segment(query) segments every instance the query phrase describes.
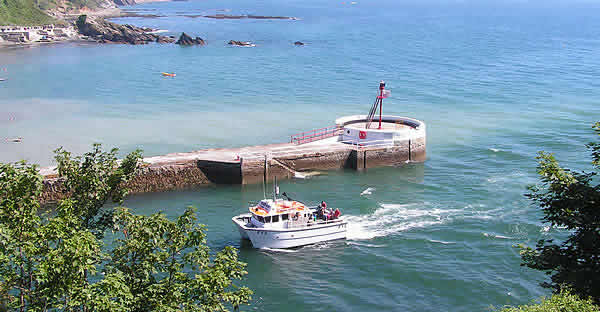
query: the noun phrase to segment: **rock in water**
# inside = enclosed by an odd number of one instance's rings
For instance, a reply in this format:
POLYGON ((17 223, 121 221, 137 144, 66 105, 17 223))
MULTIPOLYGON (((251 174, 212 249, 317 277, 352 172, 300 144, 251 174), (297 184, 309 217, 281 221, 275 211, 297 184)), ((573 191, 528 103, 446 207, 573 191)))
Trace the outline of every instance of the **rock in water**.
POLYGON ((304 45, 304 43, 300 41, 297 41, 293 43, 295 44, 293 45, 302 46, 304 45))
POLYGON ((85 15, 81 15, 78 19, 76 23, 78 30, 81 35, 88 36, 102 43, 144 44, 151 42, 168 43, 175 42, 172 38, 149 33, 147 28, 141 28, 127 24, 121 25, 109 22, 99 17, 89 17, 85 15))
POLYGON ((195 39, 185 33, 182 33, 178 40, 174 43, 181 45, 205 45, 205 41, 201 38, 200 37, 196 37, 195 39))
POLYGON ((255 45, 253 43, 249 42, 245 42, 239 41, 231 40, 227 43, 230 45, 239 46, 245 46, 254 47, 255 45))

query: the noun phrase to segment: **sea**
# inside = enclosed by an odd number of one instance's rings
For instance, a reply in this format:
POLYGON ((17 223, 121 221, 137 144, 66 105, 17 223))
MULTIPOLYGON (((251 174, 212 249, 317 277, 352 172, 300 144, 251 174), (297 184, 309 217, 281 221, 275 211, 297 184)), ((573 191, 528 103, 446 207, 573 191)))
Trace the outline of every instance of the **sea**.
POLYGON ((211 148, 286 142, 293 133, 329 126, 340 116, 367 113, 376 96, 379 81, 384 80, 392 93, 383 103, 383 113, 417 118, 427 124, 427 161, 393 168, 329 171, 309 178, 280 181, 280 189, 310 203, 324 200, 332 207, 339 207, 349 222, 348 239, 287 250, 257 250, 241 239, 230 218, 246 211, 248 202, 263 198, 264 185, 213 185, 189 190, 130 196, 124 204, 142 215, 160 211, 174 218, 189 206, 198 207, 199 222, 206 225, 209 245, 216 251, 228 245, 237 247, 249 273, 241 283, 254 291, 252 302, 243 311, 487 311, 507 305, 525 304, 551 292, 539 285, 549 276, 522 266, 517 244, 534 246, 537 240, 564 237, 565 231, 541 222, 542 211, 526 198, 527 186, 539 183, 535 157, 540 150, 554 153, 563 166, 579 170, 591 170, 586 143, 597 139, 590 127, 600 119, 600 5, 597 1, 453 0, 285 0, 193 0, 149 3, 126 8, 137 13, 160 15, 156 18, 130 17, 112 21, 164 30, 163 35, 179 36, 182 32, 205 39, 206 46, 184 47, 172 44, 131 45, 79 43, 40 45, 0 49, 0 104, 0 162, 24 160, 44 166, 53 165, 53 150, 61 146, 80 155, 97 142, 108 148, 119 147, 121 156, 140 147, 146 156, 211 148), (211 14, 289 16, 297 20, 215 19, 189 16, 211 14), (251 41, 256 47, 229 47, 228 40, 251 41), (176 73, 176 77, 162 77, 161 72, 176 73))

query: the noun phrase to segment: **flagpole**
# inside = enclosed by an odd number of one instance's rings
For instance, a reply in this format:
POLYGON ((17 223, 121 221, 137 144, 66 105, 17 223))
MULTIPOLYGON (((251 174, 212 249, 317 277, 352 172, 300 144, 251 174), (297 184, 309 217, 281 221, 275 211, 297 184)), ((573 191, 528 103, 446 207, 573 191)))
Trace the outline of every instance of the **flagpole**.
POLYGON ((382 80, 380 83, 380 95, 379 99, 380 103, 380 112, 379 125, 379 129, 383 128, 382 127, 382 108, 383 94, 385 86, 385 82, 382 80))

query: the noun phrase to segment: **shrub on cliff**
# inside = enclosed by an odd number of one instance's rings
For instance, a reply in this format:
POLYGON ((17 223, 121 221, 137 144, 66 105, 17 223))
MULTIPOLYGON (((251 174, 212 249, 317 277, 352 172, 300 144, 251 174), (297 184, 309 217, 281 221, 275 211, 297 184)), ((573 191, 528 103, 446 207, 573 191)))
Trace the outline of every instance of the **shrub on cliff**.
MULTIPOLYGON (((539 185, 530 187, 530 192, 527 196, 540 206, 544 214, 543 220, 552 226, 564 228, 568 231, 569 235, 567 240, 559 244, 554 243, 554 240, 539 240, 535 249, 521 246, 521 253, 523 265, 542 271, 551 276, 550 283, 544 282, 543 286, 553 288, 557 293, 565 286, 571 288, 573 292, 585 298, 592 297, 596 302, 600 302, 600 185, 595 177, 597 172, 577 172, 560 167, 553 154, 540 152, 538 170, 541 180, 539 185)), ((600 169, 600 142, 592 142, 587 145, 591 152, 593 169, 600 169)), ((593 129, 600 137, 600 122, 594 125, 593 129)))
POLYGON ((557 312, 561 311, 570 312, 596 312, 600 311, 599 307, 594 305, 591 299, 584 300, 573 294, 567 289, 563 289, 560 293, 552 295, 550 298, 543 298, 540 303, 533 303, 529 305, 525 305, 516 307, 507 307, 499 311, 501 312, 557 312))
POLYGON ((0 164, 0 305, 10 310, 53 311, 222 311, 248 303, 251 293, 248 288, 235 285, 233 281, 244 278, 246 265, 238 260, 236 250, 229 246, 214 255, 206 245, 204 227, 196 223, 195 209, 189 208, 174 221, 167 219, 164 214, 158 213, 148 216, 136 216, 126 208, 106 209, 101 206, 110 199, 120 204, 127 193, 124 187, 135 171, 140 152, 132 153, 119 163, 116 159, 116 149, 105 153, 97 144, 90 153, 74 157, 62 149, 57 150, 58 169, 70 194, 51 211, 42 210, 38 200, 42 187, 42 179, 36 167, 23 162, 15 164, 0 164), (102 241, 100 237, 108 227, 114 231, 110 241, 102 241))

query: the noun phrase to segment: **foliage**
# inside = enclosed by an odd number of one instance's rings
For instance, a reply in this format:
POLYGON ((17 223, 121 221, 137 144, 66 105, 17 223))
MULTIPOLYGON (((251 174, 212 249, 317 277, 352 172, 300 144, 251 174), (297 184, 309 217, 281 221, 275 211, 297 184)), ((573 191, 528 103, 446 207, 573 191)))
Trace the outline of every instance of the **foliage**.
POLYGON ((119 208, 115 216, 115 229, 123 231, 123 238, 116 240, 117 247, 112 250, 110 263, 107 267, 108 273, 122 273, 125 277, 125 283, 129 285, 133 299, 127 311, 226 311, 226 304, 236 306, 249 301, 251 292, 245 287, 237 287, 231 280, 240 279, 248 272, 244 271, 245 264, 238 261, 236 251, 231 247, 227 247, 216 255, 214 262, 210 262, 210 251, 206 244, 203 226, 196 224, 195 209, 189 208, 175 221, 168 220, 164 214, 157 213, 147 217, 133 215, 127 208, 119 208))
POLYGON ((128 191, 125 186, 135 173, 138 162, 141 158, 141 151, 137 150, 131 153, 119 162, 117 156, 118 149, 115 148, 108 152, 102 151, 101 144, 94 144, 91 152, 86 153, 81 156, 73 157, 71 153, 61 148, 55 150, 57 166, 59 177, 64 178, 63 185, 77 209, 73 213, 80 218, 82 225, 101 239, 106 229, 112 227, 112 210, 102 209, 110 199, 115 203, 121 204, 128 191))
POLYGON ((70 181, 65 181, 71 193, 52 211, 41 210, 38 200, 42 187, 42 179, 36 167, 23 162, 15 164, 0 164, 0 295, 1 305, 9 310, 32 311, 222 311, 248 303, 251 293, 249 289, 234 285, 234 280, 243 278, 245 264, 239 262, 235 249, 228 247, 217 253, 211 262, 211 253, 206 244, 203 226, 197 224, 194 210, 190 208, 173 222, 160 213, 147 216, 135 216, 127 208, 118 208, 114 214, 99 207, 110 198, 121 203, 126 193, 122 185, 135 170, 139 152, 131 154, 119 164, 115 159, 116 149, 106 154, 95 145, 93 151, 80 157, 73 157, 61 149, 57 150, 57 158, 62 162, 61 168, 70 181), (90 220, 99 220, 98 215, 111 217, 110 225, 117 231, 105 244, 100 238, 106 225, 90 220))
POLYGON ((557 312, 561 311, 578 312, 596 312, 600 311, 599 307, 594 305, 592 300, 590 299, 585 300, 580 298, 576 295, 571 293, 568 289, 563 289, 557 294, 552 295, 550 298, 543 298, 540 303, 534 303, 517 307, 510 307, 499 310, 502 312, 557 312))
POLYGON ((47 10, 51 10, 59 8, 59 11, 66 11, 72 13, 77 13, 81 9, 85 8, 95 10, 93 9, 104 8, 114 6, 114 1, 110 0, 0 0, 0 25, 10 25, 31 26, 53 24, 65 24, 63 20, 58 20, 46 14, 47 10))
POLYGON ((58 21, 45 14, 36 4, 35 0, 0 0, 0 25, 40 25, 56 23, 58 21))
MULTIPOLYGON (((567 240, 558 245, 552 240, 540 240, 535 249, 521 246, 522 265, 542 271, 551 276, 551 282, 541 284, 552 288, 556 291, 560 291, 565 285, 571 288, 573 292, 583 297, 592 297, 596 302, 600 302, 600 185, 594 179, 596 172, 576 172, 560 167, 553 154, 540 152, 539 157, 538 172, 541 178, 541 185, 529 187, 531 192, 526 195, 542 208, 544 215, 543 220, 557 227, 563 227, 568 230, 570 234, 567 240)), ((587 145, 591 152, 593 160, 593 168, 598 169, 600 165, 600 144, 593 142, 587 145)), ((600 123, 596 123, 593 128, 600 137, 600 123)))

